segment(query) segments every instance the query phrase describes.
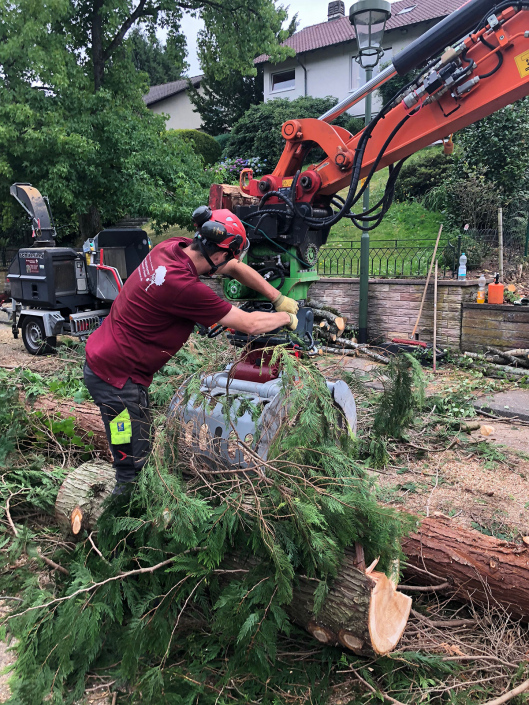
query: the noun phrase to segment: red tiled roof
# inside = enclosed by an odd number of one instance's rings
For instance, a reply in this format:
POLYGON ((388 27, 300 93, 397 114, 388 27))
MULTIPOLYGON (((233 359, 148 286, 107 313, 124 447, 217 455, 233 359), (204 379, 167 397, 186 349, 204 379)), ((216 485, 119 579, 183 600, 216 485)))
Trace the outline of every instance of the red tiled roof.
POLYGON ((192 77, 190 79, 185 78, 181 80, 171 82, 151 87, 148 94, 143 97, 144 103, 148 106, 166 98, 170 97, 183 91, 187 88, 188 80, 196 87, 199 86, 203 75, 192 77))
MULTIPOLYGON (((292 48, 299 54, 338 44, 352 41, 355 37, 354 29, 349 20, 348 16, 336 20, 328 21, 307 27, 294 34, 283 43, 292 48)), ((391 4, 392 15, 386 26, 386 31, 432 20, 439 20, 450 14, 464 4, 465 0, 400 0, 391 4), (410 7, 414 8, 403 14, 397 14, 410 7)), ((262 63, 268 60, 268 55, 261 55, 255 59, 255 63, 262 63)))

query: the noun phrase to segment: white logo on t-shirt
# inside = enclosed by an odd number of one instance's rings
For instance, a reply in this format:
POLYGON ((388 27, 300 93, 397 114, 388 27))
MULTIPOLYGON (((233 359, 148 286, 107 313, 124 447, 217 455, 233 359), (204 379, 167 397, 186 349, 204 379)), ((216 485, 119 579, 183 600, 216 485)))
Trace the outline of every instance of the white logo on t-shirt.
POLYGON ((154 272, 149 279, 150 282, 146 289, 146 292, 154 283, 156 286, 160 286, 164 283, 167 270, 165 266, 158 266, 154 272))

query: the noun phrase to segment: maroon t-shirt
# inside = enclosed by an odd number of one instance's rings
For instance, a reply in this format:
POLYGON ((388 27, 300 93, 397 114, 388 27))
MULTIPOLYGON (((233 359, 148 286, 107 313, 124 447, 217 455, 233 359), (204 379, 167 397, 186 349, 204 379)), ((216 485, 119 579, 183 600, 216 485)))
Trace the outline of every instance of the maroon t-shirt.
POLYGON ((166 240, 155 247, 135 271, 130 275, 112 306, 111 311, 100 327, 89 336, 86 346, 86 356, 89 367, 103 380, 121 389, 129 377, 135 383, 150 386, 153 376, 187 341, 196 322, 209 327, 227 315, 233 306, 220 298, 206 285, 199 280, 194 264, 181 247, 191 244, 189 239, 180 237, 166 240))

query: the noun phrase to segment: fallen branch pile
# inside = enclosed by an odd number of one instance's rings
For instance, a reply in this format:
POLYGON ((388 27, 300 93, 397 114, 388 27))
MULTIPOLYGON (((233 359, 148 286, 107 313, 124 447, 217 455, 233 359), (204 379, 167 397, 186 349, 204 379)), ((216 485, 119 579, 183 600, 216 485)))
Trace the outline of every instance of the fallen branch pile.
POLYGON ((488 376, 498 376, 498 374, 509 376, 515 379, 529 375, 529 350, 521 349, 517 349, 506 351, 502 351, 494 347, 489 347, 485 353, 465 352, 463 356, 459 358, 466 367, 479 370, 488 376))
POLYGON ((371 349, 368 345, 358 344, 354 334, 355 330, 352 325, 347 324, 347 319, 334 308, 320 301, 310 299, 306 304, 312 308, 314 315, 314 339, 322 345, 320 352, 325 354, 330 353, 340 355, 356 355, 361 353, 383 364, 388 364, 389 360, 384 356, 371 349), (343 337, 347 334, 351 334, 351 338, 343 337))

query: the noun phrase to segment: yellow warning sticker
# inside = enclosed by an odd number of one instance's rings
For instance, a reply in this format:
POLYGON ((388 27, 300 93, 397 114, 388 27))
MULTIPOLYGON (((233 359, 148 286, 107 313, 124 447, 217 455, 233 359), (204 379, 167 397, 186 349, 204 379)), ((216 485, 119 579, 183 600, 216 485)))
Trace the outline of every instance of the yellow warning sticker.
POLYGON ((529 50, 515 57, 515 61, 521 77, 524 78, 529 76, 529 50))
POLYGON ((289 187, 292 185, 293 179, 294 178, 286 178, 282 180, 282 187, 289 187))

